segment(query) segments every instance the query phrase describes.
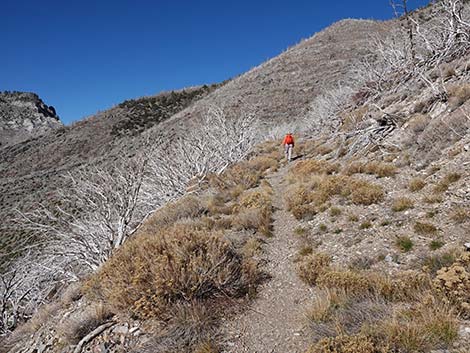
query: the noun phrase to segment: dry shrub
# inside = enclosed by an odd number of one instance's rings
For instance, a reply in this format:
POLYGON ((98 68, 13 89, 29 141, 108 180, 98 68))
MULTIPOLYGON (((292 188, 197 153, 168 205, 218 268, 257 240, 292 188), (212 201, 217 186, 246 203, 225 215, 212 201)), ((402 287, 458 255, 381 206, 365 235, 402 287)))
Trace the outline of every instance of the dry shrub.
POLYGON ((436 193, 441 193, 447 191, 449 187, 451 184, 456 182, 460 179, 461 175, 458 173, 453 172, 448 174, 436 185, 435 186, 433 190, 436 193))
POLYGON ((436 302, 432 297, 426 297, 422 302, 407 309, 398 310, 392 318, 375 327, 369 327, 370 333, 376 340, 389 347, 390 351, 395 352, 429 352, 436 348, 449 347, 458 337, 458 323, 452 311, 449 307, 436 302))
POLYGON ((309 306, 306 312, 306 316, 312 326, 318 323, 330 321, 338 308, 344 307, 349 299, 346 293, 340 290, 334 289, 321 289, 316 292, 315 296, 315 300, 311 306, 309 306))
POLYGON ((428 272, 433 276, 442 268, 451 266, 455 262, 457 258, 457 252, 454 250, 450 250, 441 253, 428 255, 421 260, 422 265, 424 270, 428 272))
POLYGON ((147 221, 142 228, 142 233, 150 233, 155 232, 162 228, 175 223, 183 219, 192 219, 200 217, 207 210, 201 199, 191 195, 182 198, 174 202, 169 203, 157 211, 153 213, 151 217, 147 221))
POLYGON ((354 204, 369 205, 381 202, 384 198, 384 193, 382 187, 379 185, 366 182, 362 181, 362 182, 353 183, 357 185, 352 191, 351 196, 351 200, 354 204))
POLYGON ((426 194, 423 198, 423 202, 430 204, 432 204, 441 203, 443 200, 442 196, 438 194, 426 194))
POLYGON ((316 147, 316 150, 317 154, 324 156, 330 153, 335 150, 335 147, 330 144, 327 142, 325 142, 316 147))
POLYGON ((208 198, 206 207, 210 215, 229 215, 233 213, 233 207, 235 207, 231 204, 227 204, 224 197, 221 193, 212 196, 208 198))
POLYGON ((458 261, 449 267, 445 267, 438 271, 437 270, 437 275, 434 281, 434 287, 438 293, 442 296, 445 302, 455 307, 466 317, 470 317, 470 273, 469 262, 468 261, 458 261))
POLYGON ((414 231, 419 234, 426 235, 433 234, 437 233, 437 228, 432 224, 424 222, 417 221, 414 225, 414 231))
POLYGON ((308 183, 300 183, 296 184, 289 189, 286 198, 288 209, 294 213, 298 219, 302 219, 306 215, 316 214, 316 206, 318 206, 318 210, 328 201, 334 196, 338 195, 349 199, 355 204, 368 205, 382 201, 384 197, 382 186, 362 180, 356 179, 343 175, 325 175, 314 178, 308 183))
POLYGON ((319 276, 323 273, 328 270, 331 262, 331 258, 329 255, 322 253, 314 253, 303 257, 299 262, 297 267, 297 271, 299 276, 301 280, 310 285, 315 285, 319 276))
POLYGON ((463 84, 455 85, 447 88, 447 93, 448 91, 449 98, 448 102, 451 109, 455 109, 457 108, 467 101, 470 97, 470 84, 466 83, 463 84))
POLYGON ((450 217, 454 222, 458 223, 462 223, 470 221, 470 207, 459 206, 454 208, 451 212, 450 217))
POLYGON ((302 178, 300 179, 309 178, 313 174, 330 174, 338 172, 339 168, 338 164, 333 164, 327 161, 323 160, 310 159, 308 160, 300 161, 293 166, 289 171, 290 174, 297 178, 302 178))
MULTIPOLYGON (((280 151, 280 144, 279 142, 275 140, 270 140, 272 141, 265 141, 258 144, 256 146, 253 152, 255 156, 256 155, 270 155, 280 151)), ((282 154, 280 154, 280 158, 282 158, 282 154)))
POLYGON ((413 208, 414 204, 413 200, 410 199, 406 197, 401 197, 394 200, 392 206, 392 210, 395 212, 400 212, 408 209, 413 208))
POLYGON ((314 218, 314 217, 317 213, 317 208, 313 205, 300 205, 292 208, 291 211, 294 216, 297 220, 310 220, 314 218))
POLYGON ((316 279, 316 283, 319 287, 329 289, 338 289, 344 291, 346 294, 351 296, 372 294, 378 291, 376 280, 375 278, 370 277, 365 273, 347 270, 331 270, 329 271, 322 271, 316 279))
POLYGON ((255 283, 249 282, 257 277, 252 266, 247 266, 244 260, 218 232, 197 229, 182 225, 175 225, 151 234, 142 234, 132 239, 119 249, 87 283, 87 293, 101 297, 118 310, 129 311, 135 316, 143 318, 153 317, 162 318, 174 303, 211 299, 228 296, 235 297, 242 295, 255 283))
POLYGON ((233 218, 232 225, 237 229, 243 229, 247 230, 252 229, 257 231, 266 236, 272 236, 272 202, 271 197, 272 189, 270 187, 266 186, 261 189, 244 193, 240 198, 239 205, 236 209, 239 212, 233 218))
POLYGON ((369 107, 367 105, 363 105, 363 106, 357 108, 349 111, 344 111, 344 112, 340 114, 340 116, 342 120, 342 124, 341 128, 345 131, 350 131, 355 128, 367 117, 369 111, 369 107))
POLYGON ((297 153, 300 155, 309 155, 313 154, 316 150, 317 146, 319 146, 319 144, 317 140, 310 139, 306 139, 297 143, 296 146, 297 153))
POLYGON ((263 173, 262 171, 251 168, 247 161, 239 162, 229 168, 223 173, 219 175, 212 174, 208 176, 209 185, 220 191, 226 191, 229 197, 232 190, 247 190, 256 187, 259 183, 262 177, 263 173))
POLYGON ((71 314, 64 323, 60 325, 58 334, 63 340, 69 344, 76 344, 84 337, 93 330, 111 318, 113 315, 108 306, 101 303, 92 305, 71 314))
MULTIPOLYGON (((414 114, 408 121, 408 127, 416 134, 423 132, 429 123, 429 116, 422 114, 414 114)), ((421 109, 418 111, 422 111, 426 106, 426 102, 421 102, 422 106, 418 105, 421 103, 416 103, 415 109, 421 109)))
POLYGON ((271 199, 269 194, 266 190, 262 189, 263 190, 259 190, 247 192, 241 195, 239 203, 240 207, 245 208, 261 208, 271 204, 271 199))
POLYGON ((375 175, 379 177, 389 177, 394 176, 397 172, 397 168, 392 164, 380 162, 369 162, 365 163, 357 162, 351 162, 343 171, 343 173, 350 176, 354 174, 358 174, 358 173, 375 175))
POLYGON ((307 353, 379 353, 384 351, 377 349, 375 345, 371 339, 364 335, 360 334, 358 335, 340 335, 335 337, 325 338, 321 340, 307 350, 307 353))
POLYGON ((62 294, 60 299, 62 304, 64 305, 68 305, 76 301, 81 298, 83 294, 82 291, 82 284, 79 282, 74 282, 70 284, 69 284, 62 294))
POLYGON ((208 341, 202 343, 197 346, 193 351, 193 353, 219 353, 220 351, 219 347, 214 343, 212 341, 208 340, 208 341))
POLYGON ((366 271, 336 270, 329 270, 321 272, 316 280, 316 284, 320 287, 332 290, 341 290, 350 296, 362 296, 360 297, 376 296, 381 297, 386 300, 395 301, 399 301, 414 300, 431 288, 431 283, 428 275, 415 271, 403 271, 393 277, 383 275, 379 273, 366 271))
POLYGON ((245 243, 243 246, 242 250, 244 255, 248 258, 250 258, 258 254, 262 251, 262 243, 259 239, 253 238, 249 238, 245 243))
POLYGON ((143 347, 139 348, 139 353, 159 353, 176 352, 193 353, 197 352, 202 353, 217 353, 219 351, 213 341, 217 336, 217 318, 212 310, 202 303, 196 302, 178 303, 170 310, 170 315, 171 319, 166 323, 164 327, 157 330, 158 334, 145 343, 143 347))
POLYGON ((264 207, 260 208, 250 208, 242 210, 232 218, 232 226, 237 230, 254 230, 268 237, 272 235, 271 216, 272 212, 270 207, 264 207))
POLYGON ((410 180, 408 188, 411 192, 416 192, 422 190, 426 185, 426 183, 423 178, 417 177, 410 180))
POLYGON ((378 281, 381 295, 388 300, 402 302, 418 300, 427 292, 432 288, 432 282, 430 276, 427 274, 419 271, 411 270, 399 272, 390 279, 378 281))
POLYGON ((440 66, 441 76, 444 79, 446 79, 456 75, 456 70, 455 65, 449 64, 444 64, 440 66))
POLYGON ((252 170, 263 172, 269 171, 274 172, 278 169, 279 165, 279 160, 276 159, 269 156, 257 156, 247 161, 246 164, 249 169, 252 170))

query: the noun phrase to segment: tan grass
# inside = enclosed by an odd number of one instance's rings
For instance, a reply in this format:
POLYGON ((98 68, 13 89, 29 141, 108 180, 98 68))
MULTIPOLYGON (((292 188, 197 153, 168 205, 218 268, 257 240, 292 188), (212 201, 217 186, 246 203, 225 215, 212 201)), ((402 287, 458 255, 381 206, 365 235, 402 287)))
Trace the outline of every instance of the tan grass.
POLYGON ((432 190, 436 193, 442 193, 448 190, 449 186, 459 180, 461 176, 459 173, 454 172, 448 174, 437 184, 435 186, 432 190))
POLYGON ((97 327, 105 322, 113 315, 108 306, 102 303, 98 303, 75 312, 60 325, 58 334, 63 340, 69 344, 76 344, 85 336, 97 327))
POLYGON ((364 163, 360 162, 352 162, 343 169, 343 173, 350 176, 354 174, 358 174, 358 173, 375 175, 379 177, 389 177, 394 176, 397 172, 397 168, 392 164, 380 162, 368 162, 364 163))
POLYGON ((451 210, 450 217, 453 221, 460 224, 461 223, 469 222, 470 220, 470 207, 461 206, 457 206, 451 210))
POLYGON ((394 200, 392 206, 392 211, 396 212, 400 212, 414 207, 414 201, 409 198, 405 197, 401 197, 394 200))
POLYGON ((457 108, 467 101, 470 97, 470 84, 466 83, 462 84, 454 85, 452 86, 447 88, 447 89, 449 96, 449 105, 452 109, 456 109, 457 108))
POLYGON ((411 179, 409 183, 408 188, 411 192, 416 192, 422 190, 426 185, 426 183, 423 178, 417 177, 412 179, 411 179))
POLYGON ((423 235, 436 234, 438 229, 432 224, 424 222, 416 221, 413 228, 416 233, 423 235))
POLYGON ((331 258, 329 255, 322 253, 313 253, 303 257, 299 262, 297 268, 297 272, 301 280, 310 285, 315 285, 318 278, 322 273, 328 270, 331 262, 331 258))
POLYGON ((141 231, 145 233, 153 232, 157 231, 163 227, 173 224, 183 219, 190 218, 196 218, 201 216, 205 212, 206 208, 203 202, 195 196, 190 195, 184 197, 177 201, 169 203, 154 213, 144 225, 141 231))

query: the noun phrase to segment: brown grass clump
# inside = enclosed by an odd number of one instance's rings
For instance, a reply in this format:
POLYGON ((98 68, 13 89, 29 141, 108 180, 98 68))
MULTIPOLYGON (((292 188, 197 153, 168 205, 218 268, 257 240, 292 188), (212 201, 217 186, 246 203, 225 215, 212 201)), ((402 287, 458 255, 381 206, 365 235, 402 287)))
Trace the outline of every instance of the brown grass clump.
POLYGON ((86 308, 72 314, 60 327, 59 335, 63 340, 69 344, 76 344, 85 336, 97 327, 105 322, 112 317, 112 313, 107 306, 100 303, 86 308))
POLYGON ((142 345, 144 347, 139 347, 138 352, 143 353, 165 352, 218 353, 219 351, 213 341, 217 334, 217 318, 214 311, 203 303, 195 301, 195 302, 175 304, 171 309, 169 315, 170 319, 163 325, 154 330, 156 334, 142 345))
POLYGON ((272 212, 271 207, 267 207, 257 208, 250 208, 242 210, 232 218, 232 225, 235 229, 240 230, 254 230, 268 237, 272 235, 271 216, 272 212))
POLYGON ((369 278, 366 274, 359 272, 347 270, 332 270, 330 271, 322 271, 317 277, 316 282, 319 287, 330 289, 338 289, 343 291, 349 295, 360 295, 377 292, 377 285, 374 278, 369 278))
POLYGON ((422 190, 426 185, 426 183, 423 178, 417 177, 410 180, 409 185, 408 187, 411 192, 416 192, 422 190))
POLYGON ((264 190, 259 190, 247 192, 243 194, 240 198, 239 205, 243 208, 261 208, 271 204, 271 200, 268 191, 263 189, 264 190))
POLYGON ((438 271, 437 270, 437 275, 434 281, 434 286, 437 292, 443 296, 445 302, 455 307, 466 317, 470 317, 470 273, 468 264, 457 262, 448 267, 445 267, 438 271))
POLYGON ((408 127, 415 133, 413 134, 418 134, 424 131, 427 126, 428 126, 430 119, 428 115, 427 115, 422 114, 418 113, 423 111, 427 108, 427 101, 423 101, 418 103, 415 105, 415 111, 419 114, 414 114, 408 121, 408 127))
POLYGON ((443 306, 439 303, 435 302, 431 297, 427 297, 424 302, 407 309, 397 310, 394 317, 384 322, 376 327, 370 327, 371 335, 388 347, 392 352, 428 352, 439 347, 449 347, 458 337, 458 322, 449 307, 443 306))
POLYGON ((361 334, 357 335, 340 335, 335 337, 325 338, 321 340, 317 343, 309 348, 306 353, 376 353, 385 352, 378 349, 376 347, 371 339, 364 335, 361 334))
POLYGON ((315 300, 311 306, 307 310, 306 315, 308 319, 312 324, 320 322, 326 322, 330 320, 334 315, 336 309, 340 307, 344 307, 347 302, 349 298, 343 291, 334 289, 323 289, 317 291, 315 296, 315 300))
POLYGON ((255 170, 263 172, 265 172, 269 171, 274 172, 278 169, 279 165, 279 160, 270 156, 258 156, 251 159, 246 162, 247 167, 251 170, 255 170))
POLYGON ((163 227, 173 224, 183 219, 193 219, 201 216, 206 211, 206 207, 200 199, 194 196, 188 195, 174 202, 169 203, 154 213, 145 224, 142 229, 143 233, 153 232, 157 231, 163 227))
POLYGON ((436 193, 441 193, 447 191, 449 187, 451 184, 456 182, 460 179, 461 175, 458 173, 449 173, 436 185, 435 186, 433 190, 436 193))
POLYGON ((354 204, 369 205, 383 201, 384 195, 382 187, 376 184, 342 175, 323 175, 325 176, 315 178, 308 183, 298 183, 292 186, 288 192, 286 198, 288 210, 292 212, 297 219, 300 219, 315 215, 319 211, 326 208, 324 204, 334 196, 341 196, 345 198, 349 198, 354 204))
POLYGON ((414 230, 416 233, 424 235, 433 234, 437 233, 437 229, 433 224, 422 222, 417 221, 414 225, 414 230))
POLYGON ((470 97, 470 84, 466 83, 465 84, 461 84, 452 86, 448 88, 447 89, 449 96, 449 100, 448 100, 450 108, 452 109, 456 109, 457 108, 467 101, 470 97))
POLYGON ((438 194, 428 194, 423 197, 423 202, 430 204, 432 204, 441 203, 443 200, 442 196, 438 194))
POLYGON ((316 284, 318 277, 328 269, 331 262, 331 258, 329 255, 322 253, 314 253, 303 257, 300 261, 297 267, 297 271, 300 278, 306 283, 312 286, 316 284))
POLYGON ((354 204, 369 205, 381 202, 384 198, 384 193, 382 187, 379 185, 373 184, 366 182, 361 182, 356 184, 356 188, 353 189, 351 195, 351 200, 354 204))
POLYGON ((375 175, 379 177, 389 177, 394 176, 397 172, 396 167, 392 164, 380 162, 369 162, 365 163, 357 162, 353 162, 347 166, 343 171, 343 173, 350 176, 354 174, 358 174, 358 173, 375 175))
POLYGON ((140 235, 127 242, 87 283, 87 294, 104 298, 109 303, 118 310, 129 311, 135 316, 143 318, 153 317, 162 318, 174 303, 196 300, 205 300, 228 296, 236 297, 245 293, 255 284, 251 281, 257 279, 256 270, 252 266, 248 266, 244 258, 233 249, 229 242, 223 239, 220 233, 196 229, 189 226, 175 225, 155 233, 140 235))
POLYGON ((464 223, 470 221, 470 208, 468 207, 459 206, 454 208, 451 212, 450 218, 455 222, 458 223, 464 223))
POLYGON ((240 198, 239 205, 237 208, 238 213, 233 218, 233 226, 237 229, 252 229, 257 231, 266 236, 271 236, 272 234, 271 218, 272 214, 272 204, 271 195, 272 191, 270 187, 266 186, 261 189, 244 193, 240 198))
POLYGON ((400 212, 408 209, 413 208, 414 205, 413 200, 410 199, 405 197, 402 197, 395 199, 392 205, 392 211, 396 212, 400 212))
POLYGON ((289 173, 296 177, 301 178, 307 178, 313 174, 330 174, 338 172, 339 168, 338 164, 333 164, 327 161, 323 160, 310 159, 308 160, 304 160, 297 163, 290 169, 289 173))

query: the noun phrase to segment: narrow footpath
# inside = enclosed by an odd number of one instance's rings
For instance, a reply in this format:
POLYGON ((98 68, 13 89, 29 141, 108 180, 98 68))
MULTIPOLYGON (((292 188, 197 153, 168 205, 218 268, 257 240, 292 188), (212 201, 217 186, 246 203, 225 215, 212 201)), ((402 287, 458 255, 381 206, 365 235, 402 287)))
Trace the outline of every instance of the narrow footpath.
POLYGON ((286 188, 283 181, 288 168, 284 166, 268 179, 274 189, 273 204, 275 210, 273 217, 273 238, 267 239, 262 257, 265 262, 263 270, 272 277, 259 288, 258 297, 251 303, 250 308, 234 319, 224 324, 223 333, 226 338, 226 348, 225 353, 304 353, 308 346, 308 338, 304 313, 314 294, 308 286, 301 282, 296 273, 294 260, 300 245, 298 237, 293 232, 299 223, 285 208, 284 196, 286 188))

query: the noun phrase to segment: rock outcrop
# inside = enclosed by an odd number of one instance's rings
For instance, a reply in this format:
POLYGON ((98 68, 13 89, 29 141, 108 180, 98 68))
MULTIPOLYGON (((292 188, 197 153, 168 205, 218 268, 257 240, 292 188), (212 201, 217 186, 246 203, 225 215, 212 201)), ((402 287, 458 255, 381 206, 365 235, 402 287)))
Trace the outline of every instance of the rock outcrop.
POLYGON ((0 92, 0 148, 20 142, 29 138, 37 136, 58 128, 63 125, 56 113, 54 107, 46 105, 37 94, 24 92, 6 92, 0 92))

